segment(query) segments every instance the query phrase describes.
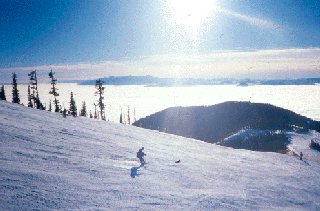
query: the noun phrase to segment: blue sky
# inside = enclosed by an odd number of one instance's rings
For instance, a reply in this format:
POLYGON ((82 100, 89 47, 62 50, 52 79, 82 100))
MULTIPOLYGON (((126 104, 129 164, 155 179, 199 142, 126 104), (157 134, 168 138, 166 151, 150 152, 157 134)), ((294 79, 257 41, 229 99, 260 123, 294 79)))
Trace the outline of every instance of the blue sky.
POLYGON ((52 68, 64 79, 91 78, 115 75, 144 75, 188 77, 205 77, 210 78, 221 77, 273 78, 308 77, 320 77, 320 0, 231 0, 227 1, 217 0, 151 0, 120 0, 64 1, 44 0, 26 1, 0 0, 0 80, 4 81, 14 71, 21 75, 34 69, 45 72, 52 68))

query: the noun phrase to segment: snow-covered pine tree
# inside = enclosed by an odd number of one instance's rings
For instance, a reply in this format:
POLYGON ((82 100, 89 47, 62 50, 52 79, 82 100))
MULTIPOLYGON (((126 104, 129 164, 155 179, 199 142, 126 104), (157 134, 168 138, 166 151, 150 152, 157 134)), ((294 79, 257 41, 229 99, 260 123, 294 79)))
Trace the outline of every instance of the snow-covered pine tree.
POLYGON ((49 106, 48 111, 52 112, 52 108, 51 99, 49 102, 49 106))
POLYGON ((103 85, 103 81, 101 79, 97 79, 99 80, 96 80, 96 84, 95 86, 97 90, 95 93, 95 94, 99 96, 98 103, 99 109, 100 107, 100 112, 101 118, 102 120, 106 120, 105 111, 105 104, 103 102, 104 98, 103 94, 104 96, 104 87, 101 85, 103 85))
POLYGON ((125 126, 127 124, 127 120, 125 112, 123 112, 122 115, 122 121, 125 126))
MULTIPOLYGON (((35 108, 43 110, 45 109, 43 105, 40 100, 37 85, 37 80, 36 69, 35 71, 31 71, 28 75, 30 78, 29 86, 32 91, 31 93, 30 91, 30 98, 33 102, 33 107, 37 107, 35 108)), ((29 104, 28 105, 29 107, 29 104)))
POLYGON ((130 107, 128 105, 128 111, 127 115, 128 121, 128 125, 132 124, 131 123, 130 114, 130 107))
POLYGON ((33 108, 33 104, 31 98, 30 85, 28 85, 28 107, 33 108))
POLYGON ((2 85, 0 91, 0 100, 6 100, 5 92, 4 87, 4 85, 2 85))
POLYGON ((123 124, 122 114, 122 110, 121 109, 120 119, 120 123, 123 124))
POLYGON ((88 117, 87 116, 87 111, 85 101, 82 102, 82 107, 80 111, 80 116, 88 117))
POLYGON ((63 112, 61 108, 61 110, 62 112, 61 112, 64 118, 68 117, 67 116, 67 110, 65 109, 63 109, 63 112))
POLYGON ((20 104, 19 92, 17 86, 17 77, 16 73, 13 73, 13 78, 12 87, 13 85, 12 92, 12 103, 15 103, 20 104))
POLYGON ((45 110, 45 106, 43 106, 43 105, 38 97, 33 97, 34 103, 35 101, 36 108, 41 110, 45 110))
POLYGON ((59 101, 55 96, 54 100, 55 110, 55 112, 60 112, 61 114, 61 106, 59 106, 59 101))
POLYGON ((97 104, 94 103, 95 110, 94 113, 94 118, 97 119, 98 119, 97 105, 97 104))
POLYGON ((73 96, 73 92, 71 92, 70 102, 70 106, 69 110, 71 115, 74 117, 78 116, 77 115, 77 109, 75 101, 73 96))
POLYGON ((57 80, 58 79, 54 78, 54 74, 56 73, 52 72, 52 68, 51 71, 49 73, 49 78, 51 79, 51 83, 52 87, 50 92, 48 93, 51 94, 55 97, 54 98, 55 112, 61 112, 60 109, 59 102, 56 97, 60 95, 58 94, 57 90, 59 90, 54 86, 56 86, 56 82, 57 80))

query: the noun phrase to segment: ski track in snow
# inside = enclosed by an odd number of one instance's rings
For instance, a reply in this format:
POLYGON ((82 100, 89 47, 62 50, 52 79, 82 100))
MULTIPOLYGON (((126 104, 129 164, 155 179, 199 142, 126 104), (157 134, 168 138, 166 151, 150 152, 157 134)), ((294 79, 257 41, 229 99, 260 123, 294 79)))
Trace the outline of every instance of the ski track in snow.
POLYGON ((62 117, 62 115, 28 108, 0 101, 0 210, 47 210, 52 209, 67 210, 78 209, 87 210, 91 209, 114 210, 259 210, 320 210, 320 167, 318 162, 307 160, 309 166, 295 157, 274 153, 266 153, 228 148, 181 137, 124 125, 85 118, 62 117), (141 168, 136 156, 136 152, 141 146, 145 147, 147 165, 141 168), (180 158, 181 163, 173 163, 180 158))

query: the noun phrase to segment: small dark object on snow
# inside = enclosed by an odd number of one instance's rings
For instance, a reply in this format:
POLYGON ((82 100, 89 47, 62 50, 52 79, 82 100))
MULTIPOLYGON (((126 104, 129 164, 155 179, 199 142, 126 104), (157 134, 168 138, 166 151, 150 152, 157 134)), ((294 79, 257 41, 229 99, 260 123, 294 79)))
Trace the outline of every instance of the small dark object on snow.
POLYGON ((179 160, 175 161, 175 163, 180 163, 181 161, 182 160, 179 160))
POLYGON ((299 155, 300 159, 301 160, 302 160, 303 154, 304 153, 300 152, 300 157, 299 155))
POLYGON ((139 148, 139 151, 137 153, 137 158, 139 158, 141 165, 142 167, 145 163, 144 156, 145 156, 147 155, 143 152, 144 148, 143 146, 140 150, 139 148))

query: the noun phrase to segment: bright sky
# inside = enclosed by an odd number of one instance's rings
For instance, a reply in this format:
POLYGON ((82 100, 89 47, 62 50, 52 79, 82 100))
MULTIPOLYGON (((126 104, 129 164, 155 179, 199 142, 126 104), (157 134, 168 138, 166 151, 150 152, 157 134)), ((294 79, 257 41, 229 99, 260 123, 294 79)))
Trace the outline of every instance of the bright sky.
POLYGON ((11 82, 11 75, 15 70, 20 78, 27 77, 27 73, 36 69, 40 74, 47 75, 51 67, 57 74, 58 79, 93 79, 106 76, 131 75, 152 75, 162 77, 192 77, 215 78, 219 77, 248 78, 285 78, 320 77, 320 0, 230 0, 226 1, 218 0, 98 0, 88 1, 78 0, 62 1, 58 0, 40 1, 1 0, 0 5, 0 82, 11 82))

